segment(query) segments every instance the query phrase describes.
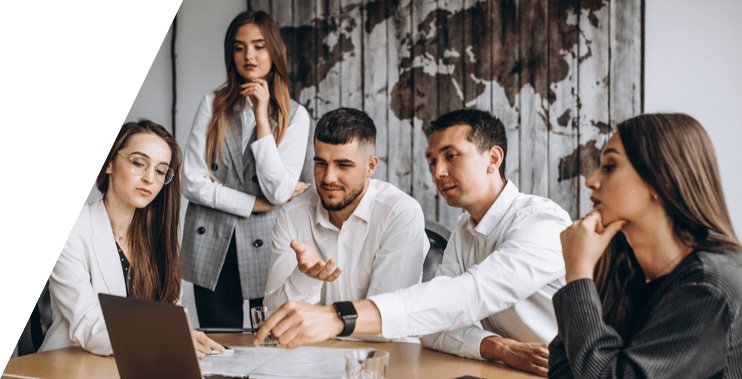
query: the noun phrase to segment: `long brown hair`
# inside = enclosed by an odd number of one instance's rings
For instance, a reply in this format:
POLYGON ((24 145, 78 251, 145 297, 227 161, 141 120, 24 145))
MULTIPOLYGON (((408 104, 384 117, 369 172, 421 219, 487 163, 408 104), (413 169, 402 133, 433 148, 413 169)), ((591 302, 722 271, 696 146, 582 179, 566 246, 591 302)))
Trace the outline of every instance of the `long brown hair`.
POLYGON ((136 209, 127 233, 127 239, 130 243, 132 263, 130 268, 131 278, 129 291, 136 298, 167 303, 176 303, 180 295, 181 284, 180 249, 178 235, 181 194, 181 185, 179 172, 181 165, 181 153, 176 141, 168 131, 156 123, 146 120, 142 120, 136 123, 130 122, 123 125, 96 180, 96 185, 105 198, 109 182, 109 175, 105 173, 107 167, 115 158, 120 150, 126 147, 130 137, 142 133, 153 134, 163 139, 170 148, 171 158, 169 166, 175 174, 170 183, 164 186, 154 200, 144 208, 136 209))
MULTIPOLYGON (((724 197, 713 145, 707 133, 695 119, 685 114, 646 114, 629 119, 618 125, 617 129, 629 160, 642 179, 655 191, 673 225, 673 232, 682 243, 694 249, 731 248, 742 252, 742 248, 734 232, 724 197)), ((630 301, 626 295, 626 287, 632 280, 644 280, 644 275, 623 233, 618 232, 595 267, 595 283, 602 302, 603 320, 623 334, 630 301)))
POLYGON ((274 111, 269 117, 273 118, 278 125, 273 132, 276 145, 279 145, 286 132, 290 118, 290 100, 288 86, 288 79, 287 62, 284 44, 277 25, 269 15, 261 11, 256 12, 248 11, 240 14, 234 18, 227 30, 224 42, 224 55, 227 77, 225 84, 216 92, 213 103, 213 115, 206 134, 206 151, 205 158, 212 179, 217 180, 210 168, 220 157, 224 164, 228 165, 223 150, 226 131, 235 106, 239 102, 244 103, 245 99, 240 93, 241 89, 240 85, 246 81, 238 73, 234 61, 234 47, 235 37, 239 28, 244 25, 254 23, 259 27, 266 43, 266 47, 272 61, 272 66, 267 77, 270 94, 270 103, 274 111))

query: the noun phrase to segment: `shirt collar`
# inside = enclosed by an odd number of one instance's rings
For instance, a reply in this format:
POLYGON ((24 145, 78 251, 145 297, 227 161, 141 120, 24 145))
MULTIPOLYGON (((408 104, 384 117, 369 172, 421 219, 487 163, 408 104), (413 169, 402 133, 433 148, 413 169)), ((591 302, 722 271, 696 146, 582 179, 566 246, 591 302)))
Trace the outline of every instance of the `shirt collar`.
POLYGON ((518 189, 509 179, 502 191, 496 200, 482 218, 478 224, 475 224, 474 220, 470 216, 467 227, 470 232, 474 232, 486 236, 492 233, 492 232, 510 208, 515 199, 519 193, 518 189))
MULTIPOLYGON (((350 217, 351 218, 355 216, 366 222, 370 222, 371 214, 371 208, 377 196, 376 181, 372 179, 369 181, 369 185, 361 200, 350 217)), ((338 230, 330 221, 329 216, 329 212, 322 206, 321 199, 318 194, 315 216, 315 225, 319 225, 325 228, 329 229, 338 230)))

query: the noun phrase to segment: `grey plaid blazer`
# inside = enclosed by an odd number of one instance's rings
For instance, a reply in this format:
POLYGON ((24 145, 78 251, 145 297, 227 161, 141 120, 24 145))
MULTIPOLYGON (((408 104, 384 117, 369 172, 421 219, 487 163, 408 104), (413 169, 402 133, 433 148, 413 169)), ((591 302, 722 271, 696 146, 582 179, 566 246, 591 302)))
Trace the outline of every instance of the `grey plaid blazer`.
MULTIPOLYGON (((183 279, 214 291, 233 232, 235 235, 243 299, 263 298, 270 262, 270 250, 272 242, 272 232, 277 212, 256 213, 246 218, 190 202, 187 208, 182 243, 183 279)), ((260 198, 264 198, 256 174, 255 159, 250 148, 242 150, 242 106, 236 105, 225 138, 225 158, 230 164, 226 167, 220 163, 214 172, 219 181, 228 187, 242 191, 260 198)), ((295 115, 298 104, 291 100, 291 118, 295 115)), ((257 129, 255 129, 247 146, 256 140, 257 129)), ((271 119, 271 129, 276 128, 276 123, 271 119)))

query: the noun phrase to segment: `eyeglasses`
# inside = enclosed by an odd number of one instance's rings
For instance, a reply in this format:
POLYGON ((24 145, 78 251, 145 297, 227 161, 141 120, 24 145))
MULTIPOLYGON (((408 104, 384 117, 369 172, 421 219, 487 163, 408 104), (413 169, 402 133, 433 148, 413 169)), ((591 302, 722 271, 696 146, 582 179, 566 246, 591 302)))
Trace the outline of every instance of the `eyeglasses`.
MULTIPOLYGON (((148 158, 138 155, 134 155, 128 156, 121 153, 116 154, 129 159, 129 165, 131 172, 137 175, 143 175, 149 168, 151 164, 148 158)), ((155 177, 157 181, 164 185, 168 184, 174 178, 174 171, 166 165, 162 164, 155 167, 155 177)))

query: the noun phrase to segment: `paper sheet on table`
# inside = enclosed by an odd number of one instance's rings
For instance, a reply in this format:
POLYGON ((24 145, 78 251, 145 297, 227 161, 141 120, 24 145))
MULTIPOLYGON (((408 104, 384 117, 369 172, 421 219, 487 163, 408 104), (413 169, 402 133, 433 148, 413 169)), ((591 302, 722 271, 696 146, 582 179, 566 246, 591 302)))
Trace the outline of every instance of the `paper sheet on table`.
POLYGON ((273 357, 262 365, 254 369, 249 375, 250 379, 307 378, 320 379, 339 379, 343 377, 345 373, 345 363, 344 354, 355 349, 342 349, 311 347, 302 347, 292 350, 283 350, 284 354, 273 357))
POLYGON ((202 375, 211 375, 215 374, 219 375, 246 376, 256 368, 262 365, 272 358, 282 354, 287 350, 283 349, 269 348, 259 347, 232 347, 234 353, 227 354, 211 355, 207 356, 199 361, 202 375))

